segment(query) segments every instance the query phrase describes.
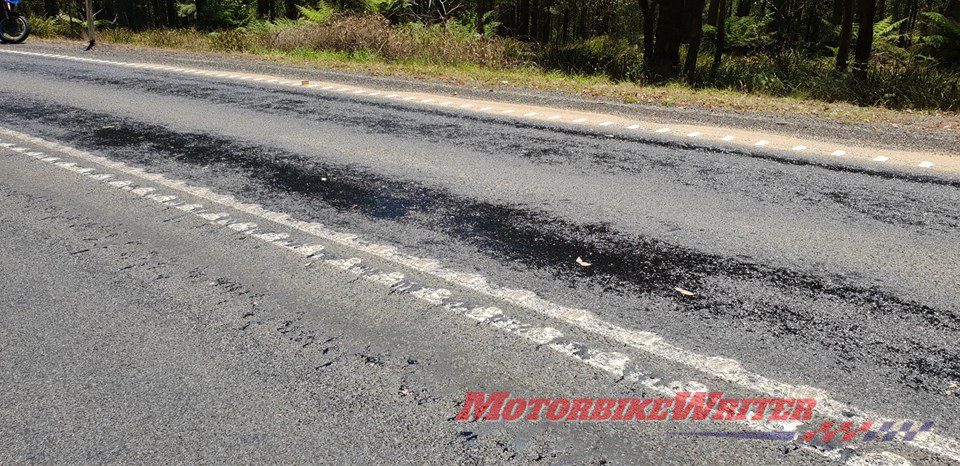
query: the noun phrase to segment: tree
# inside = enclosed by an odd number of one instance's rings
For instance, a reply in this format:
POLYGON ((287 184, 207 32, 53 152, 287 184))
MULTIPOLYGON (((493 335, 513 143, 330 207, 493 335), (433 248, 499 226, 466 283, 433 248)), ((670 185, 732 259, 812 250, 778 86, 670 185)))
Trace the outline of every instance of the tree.
POLYGON ((854 0, 843 0, 842 11, 842 21, 836 60, 836 67, 838 71, 843 72, 847 70, 852 34, 853 14, 854 0))
POLYGON ((867 69, 872 51, 874 35, 874 25, 876 4, 876 0, 858 0, 858 24, 859 26, 855 51, 855 58, 854 71, 861 79, 866 77, 867 69))
POLYGON ((726 0, 718 0, 719 6, 716 30, 716 41, 714 55, 714 60, 710 72, 711 79, 715 77, 718 71, 722 57, 723 49, 725 44, 726 24, 726 0))
POLYGON ((657 2, 649 0, 638 0, 640 9, 643 16, 643 56, 645 65, 649 66, 653 59, 654 51, 654 40, 656 16, 656 12, 657 2))
POLYGON ((649 70, 654 79, 663 80, 676 76, 679 70, 679 50, 684 38, 682 27, 685 17, 683 0, 657 0, 658 6, 658 13, 653 58, 650 63, 649 70))
POLYGON ((684 29, 687 36, 687 43, 688 45, 684 72, 689 83, 693 84, 695 80, 696 70, 702 38, 703 20, 703 12, 705 0, 690 0, 688 12, 684 29))

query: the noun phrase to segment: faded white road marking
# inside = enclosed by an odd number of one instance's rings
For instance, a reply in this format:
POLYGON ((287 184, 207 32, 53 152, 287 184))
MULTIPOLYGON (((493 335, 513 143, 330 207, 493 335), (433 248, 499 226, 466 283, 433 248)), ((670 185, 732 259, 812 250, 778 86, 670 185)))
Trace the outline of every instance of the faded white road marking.
POLYGON ((721 138, 724 141, 731 141, 735 139, 734 136, 730 135, 726 135, 721 138))
POLYGON ((918 166, 922 168, 928 168, 933 167, 934 164, 932 162, 928 161, 922 161, 918 166))
MULTIPOLYGON (((442 266, 437 260, 413 256, 399 251, 396 247, 368 242, 357 235, 334 231, 321 224, 296 220, 286 214, 270 211, 260 206, 241 202, 232 196, 215 193, 207 188, 200 188, 96 155, 11 130, 0 128, 3 134, 62 152, 79 159, 88 161, 181 192, 333 242, 341 246, 375 256, 385 261, 413 269, 425 274, 541 314, 665 360, 681 364, 730 383, 776 397, 818 398, 816 412, 828 418, 864 421, 884 422, 889 420, 884 416, 857 408, 829 397, 825 391, 812 387, 781 382, 747 370, 738 361, 721 357, 702 355, 671 344, 655 333, 629 329, 604 321, 590 311, 564 306, 545 300, 532 291, 508 288, 490 283, 484 276, 456 271, 442 266)), ((960 444, 957 440, 928 431, 918 435, 909 445, 960 462, 960 444)), ((217 222, 226 225, 230 223, 229 214, 222 213, 217 222)), ((623 373, 623 379, 634 380, 635 374, 623 373)), ((127 185, 117 187, 131 191, 131 181, 125 181, 127 185)))
POLYGON ((687 133, 687 136, 690 137, 698 137, 702 134, 699 132, 695 131, 693 132, 687 133))
POLYGON ((654 132, 661 133, 666 133, 671 131, 671 129, 669 128, 662 128, 658 129, 654 132))
POLYGON ((837 156, 842 156, 846 155, 846 151, 842 150, 835 150, 832 154, 832 155, 837 156))
POLYGON ((885 162, 889 160, 889 157, 883 156, 878 156, 874 158, 873 161, 880 162, 885 162))
POLYGON ((757 146, 761 146, 759 147, 765 146, 770 143, 766 140, 759 140, 753 145, 757 146))
POLYGON ((803 145, 797 145, 791 148, 794 151, 802 151, 807 149, 807 146, 803 145))

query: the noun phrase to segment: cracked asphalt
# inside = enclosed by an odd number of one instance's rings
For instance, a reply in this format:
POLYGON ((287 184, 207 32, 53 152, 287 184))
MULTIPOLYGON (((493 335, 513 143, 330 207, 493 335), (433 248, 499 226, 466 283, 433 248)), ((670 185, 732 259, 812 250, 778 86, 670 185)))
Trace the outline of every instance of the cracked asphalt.
MULTIPOLYGON (((666 144, 544 125, 528 124, 349 96, 26 56, 4 56, 0 66, 8 118, 1 126, 188 182, 307 221, 317 222, 564 304, 589 310, 607 322, 654 333, 683 348, 736 360, 751 371, 785 382, 822 388, 834 399, 897 419, 932 420, 940 433, 957 432, 960 399, 948 390, 960 377, 960 188, 952 180, 746 156, 704 143, 666 144)), ((523 396, 641 396, 644 388, 440 311, 428 304, 264 246, 243 235, 227 235, 178 209, 153 204, 16 154, 0 157, 0 292, 4 312, 0 313, 0 462, 184 462, 615 463, 816 463, 837 461, 794 445, 708 438, 678 441, 676 423, 468 423, 453 421, 467 390, 510 391, 523 396)), ((665 380, 702 380, 723 387, 689 367, 649 358, 649 372, 665 380)), ((944 458, 906 448, 896 452, 916 463, 945 462, 944 458)), ((98 57, 134 60, 136 52, 103 52, 98 57)), ((42 45, 37 50, 77 53, 64 46, 42 45)), ((751 390, 730 386, 724 391, 749 396, 751 390)), ((171 57, 148 55, 142 60, 158 62, 171 57)), ((519 314, 545 326, 549 319, 519 314)))

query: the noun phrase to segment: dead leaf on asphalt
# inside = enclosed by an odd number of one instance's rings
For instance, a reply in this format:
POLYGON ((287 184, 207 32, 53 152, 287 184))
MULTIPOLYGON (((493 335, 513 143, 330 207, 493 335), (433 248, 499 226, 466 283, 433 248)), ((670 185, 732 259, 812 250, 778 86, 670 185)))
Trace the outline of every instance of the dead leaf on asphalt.
POLYGON ((584 261, 581 257, 578 256, 576 260, 576 263, 581 266, 584 267, 588 267, 592 265, 592 263, 584 261))
POLYGON ((693 296, 696 294, 695 293, 679 287, 675 287, 675 291, 685 296, 693 296))

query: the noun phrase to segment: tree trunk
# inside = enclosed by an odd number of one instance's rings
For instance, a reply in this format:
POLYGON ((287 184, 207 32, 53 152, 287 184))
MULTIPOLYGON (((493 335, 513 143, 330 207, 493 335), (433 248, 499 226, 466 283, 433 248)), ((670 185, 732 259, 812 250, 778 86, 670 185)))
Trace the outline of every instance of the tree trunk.
POLYGON ((529 35, 530 11, 530 0, 519 0, 518 5, 518 10, 517 19, 518 25, 517 30, 518 36, 525 37, 529 35))
POLYGON ((685 19, 682 0, 658 0, 658 11, 653 58, 650 64, 650 71, 653 78, 659 80, 664 80, 676 76, 679 70, 679 49, 684 37, 682 25, 685 19))
POLYGON ((840 33, 836 65, 838 71, 842 72, 846 72, 849 57, 850 43, 852 35, 853 9, 854 0, 843 0, 841 32, 840 33))
POLYGON ((655 1, 647 0, 639 0, 640 6, 643 16, 643 54, 644 64, 648 69, 653 59, 654 53, 654 44, 656 17, 656 9, 657 5, 655 1))
POLYGON ((708 10, 706 23, 713 26, 717 26, 718 16, 720 15, 720 11, 723 7, 721 0, 710 0, 709 6, 708 10))
POLYGON ((704 0, 694 0, 686 3, 690 3, 689 11, 686 26, 687 44, 688 44, 686 60, 684 70, 687 79, 690 84, 694 84, 702 37, 703 21, 704 0))
POLYGON ((167 26, 171 28, 177 28, 179 25, 179 19, 176 2, 175 0, 165 0, 165 6, 167 17, 167 26))
POLYGON ((196 25, 195 25, 197 29, 204 30, 208 28, 207 20, 206 15, 206 11, 207 7, 206 0, 195 0, 195 5, 196 25))
POLYGON ((753 0, 739 0, 736 10, 736 16, 741 17, 745 17, 750 16, 753 4, 753 0))
POLYGON ((858 22, 859 26, 855 52, 855 73, 862 79, 866 77, 867 70, 872 51, 874 26, 876 6, 876 0, 858 0, 858 22))
POLYGON ((710 80, 714 79, 716 76, 721 62, 723 50, 725 43, 725 20, 726 8, 725 0, 718 0, 720 4, 719 15, 717 19, 716 34, 716 41, 713 61, 710 72, 710 80))

